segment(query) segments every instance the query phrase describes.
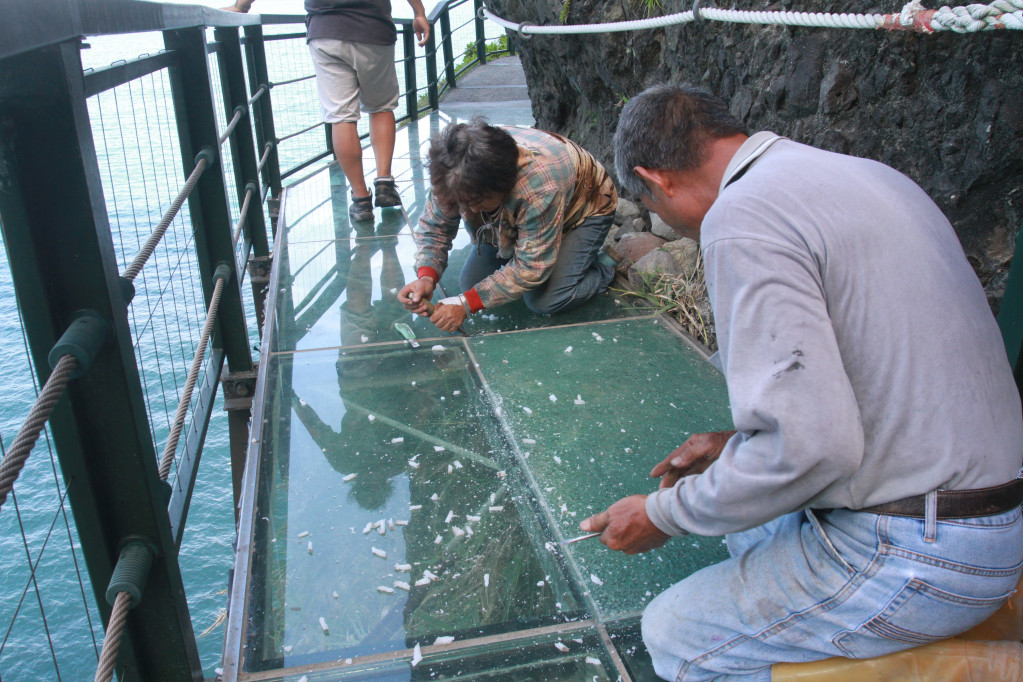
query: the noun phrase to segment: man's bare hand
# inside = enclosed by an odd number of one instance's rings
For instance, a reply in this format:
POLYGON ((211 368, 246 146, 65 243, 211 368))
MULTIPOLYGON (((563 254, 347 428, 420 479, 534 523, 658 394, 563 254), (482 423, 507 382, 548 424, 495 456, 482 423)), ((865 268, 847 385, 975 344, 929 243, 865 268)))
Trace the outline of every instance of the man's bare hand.
POLYGON ((456 331, 466 319, 466 312, 463 306, 459 304, 450 304, 438 303, 430 319, 438 328, 444 331, 451 332, 456 331))
POLYGON ((429 316, 429 307, 426 303, 432 298, 435 287, 435 283, 432 278, 424 276, 406 285, 398 292, 397 297, 404 307, 411 312, 423 316, 429 316))
POLYGON ((622 499, 615 503, 605 511, 590 517, 581 522, 580 527, 585 532, 601 532, 600 541, 610 549, 630 554, 643 553, 661 546, 671 537, 664 533, 649 520, 645 510, 645 495, 634 495, 622 499))
POLYGON ((664 460, 653 468, 650 475, 654 478, 662 477, 659 488, 672 488, 682 477, 703 472, 718 458, 724 447, 735 431, 721 431, 694 434, 684 443, 667 456, 664 460))
POLYGON ((430 32, 430 25, 425 16, 416 16, 413 20, 413 30, 417 38, 417 44, 421 47, 425 45, 428 39, 430 32))

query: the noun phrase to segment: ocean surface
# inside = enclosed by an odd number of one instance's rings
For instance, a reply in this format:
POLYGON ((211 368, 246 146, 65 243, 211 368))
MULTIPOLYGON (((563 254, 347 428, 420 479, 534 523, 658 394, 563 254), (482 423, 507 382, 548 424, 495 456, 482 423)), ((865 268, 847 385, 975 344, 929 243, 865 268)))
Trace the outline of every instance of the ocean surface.
MULTIPOLYGON (((92 680, 102 643, 103 633, 66 494, 67 490, 48 434, 41 436, 0 514, 0 680, 92 680)), ((119 271, 123 271, 179 189, 183 179, 167 76, 159 72, 89 99, 89 110, 119 271)), ((129 317, 157 458, 162 452, 205 315, 185 205, 150 262, 135 281, 137 292, 129 317)), ((180 554, 180 565, 205 675, 213 678, 222 656, 228 572, 231 567, 234 527, 226 414, 217 396, 180 554)), ((0 252, 0 370, 4 377, 0 400, 0 445, 5 450, 13 442, 35 398, 37 384, 31 370, 5 247, 0 252)), ((277 136, 281 137, 319 123, 314 81, 306 80, 272 90, 277 136)), ((82 51, 83 67, 94 69, 159 51, 163 44, 159 33, 87 39, 89 48, 82 51)), ((301 39, 267 44, 270 79, 277 82, 312 74, 308 56, 301 39)), ((281 169, 289 168, 325 149, 322 127, 281 143, 281 169)), ((456 53, 473 40, 471 22, 454 39, 456 53)), ((455 26, 471 19, 471 2, 452 18, 455 26)), ((250 339, 259 345, 254 316, 249 321, 250 339)), ((267 27, 267 32, 295 32, 302 27, 267 27)), ((421 58, 417 82, 422 86, 427 79, 421 58)), ((488 37, 501 36, 502 30, 488 24, 488 37)), ((227 176, 228 195, 234 195, 232 177, 227 176)), ((230 169, 230 154, 226 147, 224 167, 230 169)), ((232 215, 237 216, 238 204, 232 196, 232 215)), ((219 82, 213 89, 219 102, 219 82)))

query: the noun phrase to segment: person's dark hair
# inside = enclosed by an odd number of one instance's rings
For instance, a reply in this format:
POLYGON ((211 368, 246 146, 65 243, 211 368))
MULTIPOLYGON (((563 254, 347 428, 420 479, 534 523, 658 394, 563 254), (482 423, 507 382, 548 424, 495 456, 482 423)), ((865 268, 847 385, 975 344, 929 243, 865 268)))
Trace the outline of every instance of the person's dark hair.
POLYGON ((649 88, 631 99, 623 109, 614 138, 615 166, 618 178, 624 189, 635 196, 650 194, 645 184, 634 172, 634 167, 662 170, 690 171, 700 166, 705 158, 708 142, 738 134, 745 134, 745 128, 728 110, 727 105, 719 98, 705 90, 688 84, 661 84, 649 88))
POLYGON ((432 137, 429 152, 429 168, 431 185, 435 198, 447 212, 460 205, 465 206, 494 193, 504 196, 511 192, 516 182, 518 174, 518 148, 512 136, 501 128, 489 125, 483 118, 476 117, 469 123, 458 123, 450 125, 432 137))

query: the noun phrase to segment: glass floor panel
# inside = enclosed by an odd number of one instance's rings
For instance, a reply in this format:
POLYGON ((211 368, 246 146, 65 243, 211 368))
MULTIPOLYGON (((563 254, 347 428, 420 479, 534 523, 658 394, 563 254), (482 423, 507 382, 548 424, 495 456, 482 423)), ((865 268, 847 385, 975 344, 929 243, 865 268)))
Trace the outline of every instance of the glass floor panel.
POLYGON ((655 672, 651 658, 642 640, 640 622, 638 618, 606 625, 609 637, 634 682, 658 682, 662 679, 655 672))
MULTIPOLYGON (((657 482, 649 477, 650 469, 694 432, 724 430, 732 426, 724 378, 658 318, 647 318, 490 336, 472 340, 471 350, 513 433, 556 531, 565 539, 580 535, 579 522, 623 497, 655 491, 657 482)), ((679 579, 728 556, 720 539, 690 536, 673 540, 658 550, 632 556, 610 551, 594 540, 568 545, 567 553, 591 595, 602 620, 639 610, 648 600, 679 579)))
POLYGON ((458 343, 443 350, 410 351, 399 345, 380 350, 355 352, 333 350, 273 356, 271 366, 273 409, 263 423, 260 499, 253 560, 256 603, 249 609, 253 625, 247 649, 251 670, 362 656, 428 644, 443 635, 461 639, 586 617, 555 555, 545 548, 551 536, 538 525, 521 477, 508 467, 511 461, 463 347, 458 343))

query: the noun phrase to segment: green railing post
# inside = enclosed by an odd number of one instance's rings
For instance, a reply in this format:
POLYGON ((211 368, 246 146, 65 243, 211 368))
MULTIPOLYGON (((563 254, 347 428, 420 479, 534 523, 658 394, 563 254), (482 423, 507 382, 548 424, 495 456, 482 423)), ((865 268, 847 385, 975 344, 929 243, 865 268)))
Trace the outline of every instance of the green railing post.
POLYGON ((487 60, 486 48, 485 25, 485 21, 480 16, 480 11, 483 6, 483 0, 473 0, 474 14, 474 20, 476 39, 476 45, 477 59, 480 64, 486 64, 487 60))
POLYGON ((160 480, 128 319, 85 95, 78 39, 49 45, 0 60, 0 71, 13 77, 0 79, 0 218, 14 286, 39 384, 51 374, 47 355, 78 311, 93 311, 109 325, 111 336, 82 377, 72 380, 49 420, 98 610, 106 624, 112 611, 104 596, 119 555, 121 541, 131 537, 143 538, 156 549, 157 557, 149 571, 140 603, 131 611, 120 647, 117 670, 120 682, 140 680, 201 681, 203 677, 166 505, 170 487, 160 480))
POLYGON ((419 117, 416 70, 415 65, 415 36, 410 23, 400 23, 400 28, 404 53, 403 59, 406 85, 406 99, 409 118, 414 121, 419 117))
POLYGON ((1021 225, 1018 232, 1014 255, 998 317, 998 322, 1001 330, 1009 361, 1013 369, 1016 382, 1021 394, 1023 394, 1023 225, 1021 225))
POLYGON ((450 88, 456 87, 456 72, 453 51, 452 40, 450 11, 446 2, 440 16, 440 21, 442 37, 443 60, 447 83, 450 88))
POLYGON ((436 51, 436 41, 434 31, 431 30, 425 48, 426 49, 425 60, 427 72, 428 93, 429 105, 431 110, 435 110, 439 108, 438 72, 437 68, 436 51))
MULTIPOLYGON (((250 96, 256 94, 260 87, 266 86, 267 90, 253 105, 253 122, 255 127, 258 157, 262 158, 266 146, 269 142, 272 146, 261 172, 264 185, 268 187, 273 198, 278 198, 282 190, 282 184, 271 99, 271 91, 266 60, 265 44, 261 25, 251 25, 244 28, 245 34, 246 54, 249 68, 250 84, 250 96)), ((271 226, 274 235, 276 235, 276 225, 272 219, 271 226)))

